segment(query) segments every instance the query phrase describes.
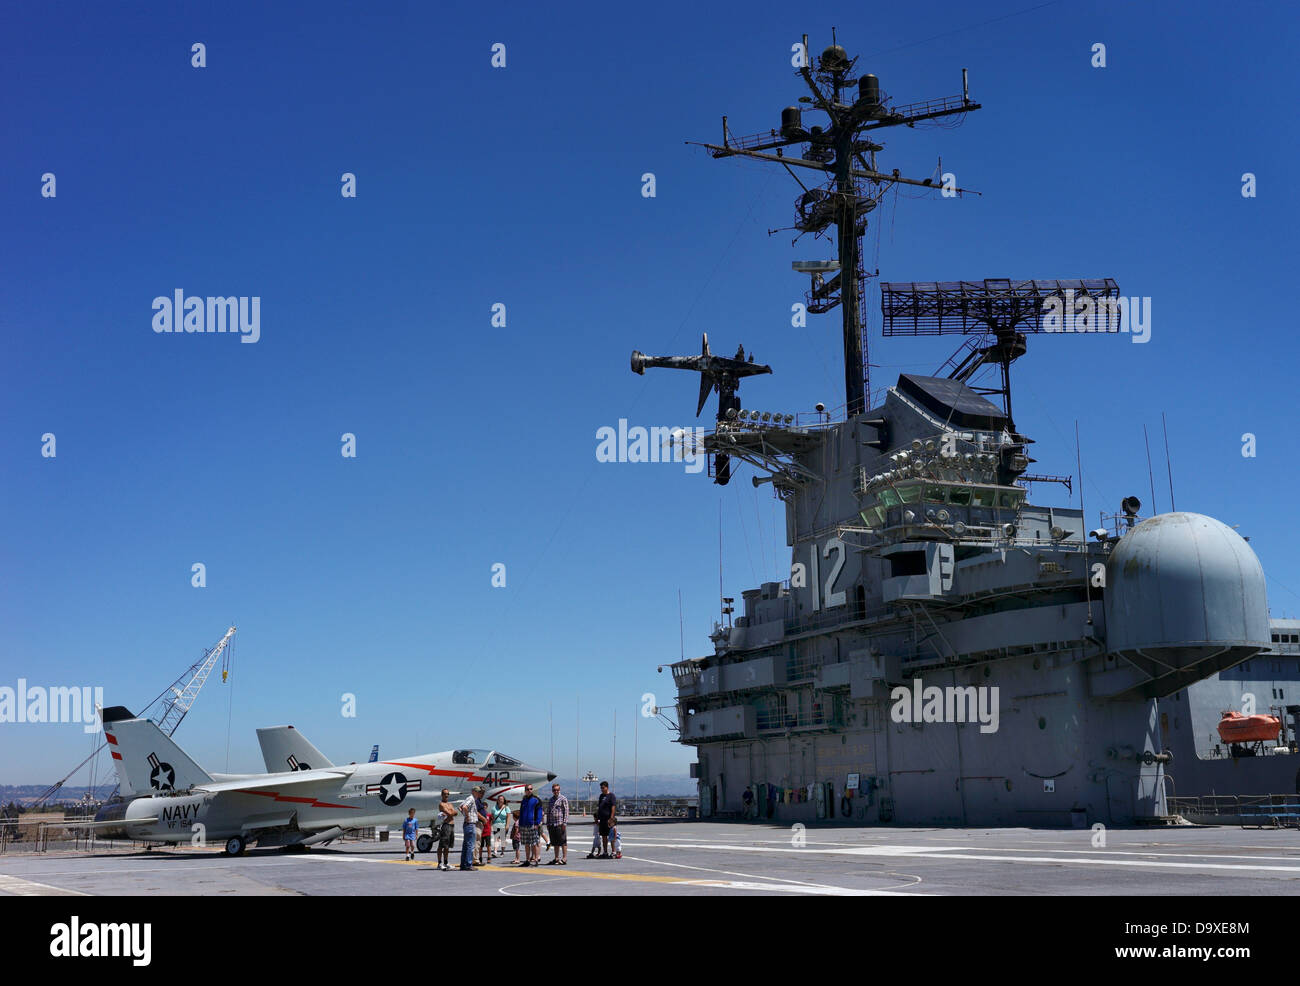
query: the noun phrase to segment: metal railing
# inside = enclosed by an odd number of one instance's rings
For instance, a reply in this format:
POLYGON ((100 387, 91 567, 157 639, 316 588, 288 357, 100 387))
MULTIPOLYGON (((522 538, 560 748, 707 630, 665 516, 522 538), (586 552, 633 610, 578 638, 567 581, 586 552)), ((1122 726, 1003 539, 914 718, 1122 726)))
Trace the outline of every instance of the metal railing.
POLYGON ((1200 820, 1212 824, 1237 824, 1243 827, 1300 827, 1300 794, 1274 794, 1270 795, 1219 795, 1172 797, 1168 799, 1169 811, 1194 821, 1200 820))
POLYGON ((832 709, 802 714, 793 714, 760 710, 756 716, 756 729, 760 732, 812 727, 840 727, 844 724, 832 709))
MULTIPOLYGON (((679 796, 677 797, 619 797, 617 811, 618 817, 688 817, 692 808, 698 808, 698 796, 679 796)), ((573 822, 590 822, 594 816, 596 801, 584 799, 570 799, 570 817, 573 822)))
POLYGON ((801 656, 786 660, 785 677, 786 683, 791 684, 805 680, 811 680, 821 665, 821 661, 808 656, 801 656))
POLYGON ((39 818, 26 819, 20 817, 0 819, 0 854, 25 853, 42 853, 50 851, 78 851, 119 848, 137 844, 121 840, 109 840, 96 836, 93 829, 77 826, 78 821, 88 821, 89 817, 81 818, 73 817, 61 819, 39 818))

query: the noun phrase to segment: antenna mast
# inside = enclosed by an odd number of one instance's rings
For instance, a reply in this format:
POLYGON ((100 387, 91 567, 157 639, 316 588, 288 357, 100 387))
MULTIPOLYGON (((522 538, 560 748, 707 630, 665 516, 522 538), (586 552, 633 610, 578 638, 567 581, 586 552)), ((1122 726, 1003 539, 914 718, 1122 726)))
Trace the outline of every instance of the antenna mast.
POLYGON ((1152 500, 1152 510, 1153 516, 1159 513, 1154 490, 1154 482, 1152 464, 1149 445, 1149 437, 1146 424, 1144 422, 1144 441, 1146 449, 1150 489, 1152 500))
MULTIPOLYGON (((780 164, 795 178, 794 167, 823 173, 824 185, 804 188, 796 203, 796 239, 806 233, 819 237, 834 225, 837 241, 836 261, 796 262, 795 270, 811 273, 812 285, 807 295, 809 312, 820 313, 841 306, 847 417, 864 413, 869 393, 869 373, 866 359, 861 312, 868 277, 862 261, 862 242, 867 224, 866 215, 876 207, 887 190, 898 183, 937 189, 934 179, 902 178, 897 170, 887 175, 877 170, 875 156, 884 146, 863 137, 866 131, 927 121, 980 109, 967 95, 964 69, 962 95, 891 107, 874 74, 851 78, 857 58, 850 59, 844 48, 833 42, 811 65, 806 34, 797 71, 811 94, 798 99, 829 118, 826 126, 804 127, 799 105, 782 109, 780 129, 742 138, 732 138, 723 117, 723 144, 702 144, 715 158, 743 156, 780 164), (796 156, 786 156, 784 148, 802 145, 796 156)), ((951 187, 957 195, 967 190, 951 187)))
POLYGON ((1169 452, 1168 436, 1166 414, 1162 410, 1162 426, 1164 434, 1164 439, 1171 506, 1171 512, 1176 512, 1172 476, 1172 470, 1169 452))

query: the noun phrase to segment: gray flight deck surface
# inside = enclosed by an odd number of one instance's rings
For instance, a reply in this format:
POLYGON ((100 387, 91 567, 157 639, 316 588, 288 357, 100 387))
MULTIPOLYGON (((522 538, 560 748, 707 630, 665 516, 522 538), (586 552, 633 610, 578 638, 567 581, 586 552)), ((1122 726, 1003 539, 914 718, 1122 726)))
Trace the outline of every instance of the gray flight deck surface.
POLYGON ((0 894, 185 895, 398 895, 465 894, 610 896, 799 895, 1284 895, 1300 893, 1300 831, 1192 826, 1107 830, 1105 848, 1094 847, 1094 831, 1065 829, 896 828, 809 827, 802 848, 791 843, 800 833, 764 823, 623 821, 623 860, 587 860, 591 826, 582 823, 573 828, 570 865, 530 867, 491 865, 475 873, 437 871, 430 854, 406 863, 399 842, 352 842, 296 854, 254 849, 242 858, 230 858, 213 849, 160 848, 147 852, 12 854, 0 856, 0 894))

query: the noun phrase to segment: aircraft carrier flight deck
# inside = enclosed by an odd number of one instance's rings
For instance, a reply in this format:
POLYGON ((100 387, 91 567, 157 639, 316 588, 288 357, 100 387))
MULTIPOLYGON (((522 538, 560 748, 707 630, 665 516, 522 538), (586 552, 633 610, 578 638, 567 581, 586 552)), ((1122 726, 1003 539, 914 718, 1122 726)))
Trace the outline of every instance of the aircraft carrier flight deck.
POLYGON ((1070 895, 1292 895, 1300 890, 1300 842, 1294 829, 1183 826, 1108 830, 1101 846, 1097 831, 1028 829, 791 827, 758 823, 624 820, 623 859, 586 859, 586 825, 575 825, 569 864, 531 867, 508 866, 509 856, 473 873, 437 870, 432 853, 405 861, 400 841, 338 843, 298 853, 251 849, 242 857, 226 857, 219 848, 159 847, 152 850, 17 852, 0 856, 0 895, 222 896, 430 896, 498 893, 505 896, 619 896, 1070 895))

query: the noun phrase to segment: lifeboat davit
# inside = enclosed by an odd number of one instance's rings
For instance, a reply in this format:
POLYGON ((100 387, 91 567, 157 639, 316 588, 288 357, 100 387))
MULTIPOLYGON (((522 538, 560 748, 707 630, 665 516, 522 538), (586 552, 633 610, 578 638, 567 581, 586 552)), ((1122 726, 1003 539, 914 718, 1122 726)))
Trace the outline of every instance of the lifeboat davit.
POLYGON ((1224 743, 1235 744, 1275 741, 1280 733, 1281 723, 1277 716, 1258 714, 1247 716, 1234 711, 1228 711, 1223 713, 1218 726, 1219 735, 1224 743))

